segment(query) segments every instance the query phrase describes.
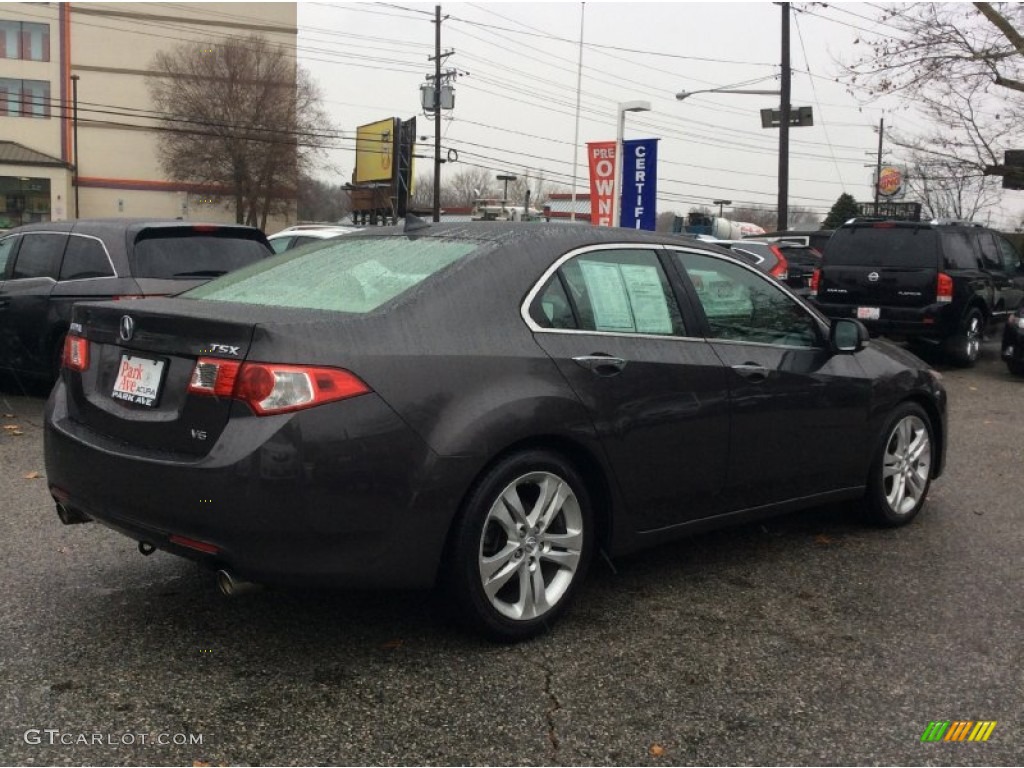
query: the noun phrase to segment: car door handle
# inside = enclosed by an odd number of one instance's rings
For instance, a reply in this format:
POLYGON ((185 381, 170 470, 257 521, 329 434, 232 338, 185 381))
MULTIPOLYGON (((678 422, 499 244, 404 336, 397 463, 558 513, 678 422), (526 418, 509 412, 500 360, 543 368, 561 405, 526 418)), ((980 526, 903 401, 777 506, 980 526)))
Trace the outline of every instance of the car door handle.
POLYGON ((626 365, 626 360, 620 358, 598 353, 593 355, 572 357, 573 361, 582 367, 587 369, 599 376, 611 376, 620 373, 626 365))
POLYGON ((732 368, 737 374, 752 382, 757 383, 763 382, 768 378, 769 370, 767 367, 754 363, 748 363, 733 365, 732 368))

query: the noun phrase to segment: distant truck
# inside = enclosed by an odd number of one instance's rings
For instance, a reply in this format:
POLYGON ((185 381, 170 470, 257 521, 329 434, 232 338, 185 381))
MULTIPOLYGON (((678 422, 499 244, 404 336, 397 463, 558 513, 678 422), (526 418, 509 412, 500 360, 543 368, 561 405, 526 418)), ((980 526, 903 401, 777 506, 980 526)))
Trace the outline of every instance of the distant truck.
POLYGON ((507 200, 488 198, 482 198, 475 200, 471 217, 472 221, 540 221, 543 217, 542 211, 524 206, 514 206, 507 200))
POLYGON ((675 216, 672 231, 676 233, 687 233, 697 235, 706 235, 725 240, 737 240, 747 236, 763 235, 766 231, 761 227, 752 223, 735 221, 698 212, 691 212, 686 218, 675 216))

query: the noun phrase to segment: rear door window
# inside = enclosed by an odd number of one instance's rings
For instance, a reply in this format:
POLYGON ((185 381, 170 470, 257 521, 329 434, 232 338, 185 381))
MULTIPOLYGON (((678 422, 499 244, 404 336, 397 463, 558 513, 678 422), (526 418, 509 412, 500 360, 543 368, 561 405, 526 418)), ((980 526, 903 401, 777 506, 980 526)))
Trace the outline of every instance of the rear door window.
MULTIPOLYGON (((1006 271, 1013 272, 1019 268, 1020 264, 1020 257, 1013 245, 1002 237, 996 236, 996 240, 1003 266, 1006 271)), ((2 275, 2 266, 0 266, 0 275, 2 275)), ((2 265, 2 258, 0 258, 0 265, 2 265)))
POLYGON ((986 232, 980 232, 978 238, 981 258, 984 269, 991 270, 1001 271, 1003 268, 997 244, 991 233, 986 232))
POLYGON ((103 244, 99 240, 89 237, 72 235, 69 239, 60 271, 59 280, 73 280, 93 278, 114 277, 114 271, 103 244))
POLYGON ((22 243, 17 254, 11 279, 21 279, 47 277, 57 279, 57 272, 67 239, 69 235, 56 233, 31 233, 22 236, 22 243))
POLYGON ((938 265, 939 249, 937 233, 929 228, 851 226, 837 230, 829 240, 824 258, 826 266, 850 266, 936 269, 938 265))
POLYGON ((681 313, 655 251, 643 249, 623 249, 588 252, 569 261, 560 270, 578 318, 578 329, 603 332, 661 335, 684 335, 681 313))
POLYGON ((181 294, 185 298, 263 305, 362 313, 368 312, 414 287, 473 252, 490 246, 474 242, 424 238, 415 239, 390 237, 354 238, 327 241, 322 248, 288 251, 181 294))
POLYGON ((11 257, 15 250, 18 240, 17 236, 0 239, 0 280, 1 282, 6 274, 8 264, 11 260, 11 257))
POLYGON ((271 251, 259 241, 235 236, 228 230, 208 233, 197 229, 162 229, 144 230, 137 236, 131 255, 132 275, 137 278, 179 279, 214 278, 270 257, 271 251))

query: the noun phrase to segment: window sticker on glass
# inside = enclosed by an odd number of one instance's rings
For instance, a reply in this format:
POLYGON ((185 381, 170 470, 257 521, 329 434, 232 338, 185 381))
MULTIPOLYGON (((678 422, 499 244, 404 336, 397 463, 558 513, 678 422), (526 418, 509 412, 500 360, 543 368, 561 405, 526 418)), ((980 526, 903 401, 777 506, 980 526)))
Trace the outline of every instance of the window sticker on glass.
POLYGON ((625 285, 618 265, 581 260, 579 262, 593 311, 595 329, 605 331, 636 331, 625 285))
POLYGON ((640 333, 663 334, 671 334, 673 329, 665 294, 657 267, 653 266, 631 265, 622 264, 620 268, 622 276, 625 282, 635 321, 635 330, 640 333))

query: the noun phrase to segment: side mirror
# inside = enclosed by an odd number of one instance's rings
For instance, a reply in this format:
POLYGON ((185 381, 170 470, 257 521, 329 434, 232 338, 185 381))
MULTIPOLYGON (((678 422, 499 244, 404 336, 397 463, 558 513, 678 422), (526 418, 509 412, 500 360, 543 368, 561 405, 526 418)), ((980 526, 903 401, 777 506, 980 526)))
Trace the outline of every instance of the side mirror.
POLYGON ((862 350, 869 339, 869 334, 866 328, 860 321, 853 319, 835 319, 831 324, 829 337, 831 349, 836 353, 843 354, 852 354, 862 350))

